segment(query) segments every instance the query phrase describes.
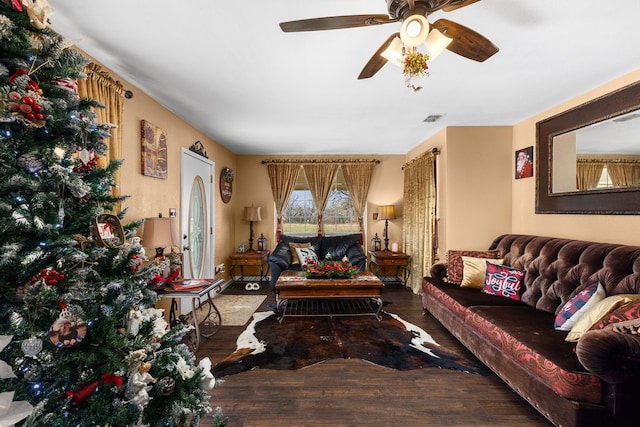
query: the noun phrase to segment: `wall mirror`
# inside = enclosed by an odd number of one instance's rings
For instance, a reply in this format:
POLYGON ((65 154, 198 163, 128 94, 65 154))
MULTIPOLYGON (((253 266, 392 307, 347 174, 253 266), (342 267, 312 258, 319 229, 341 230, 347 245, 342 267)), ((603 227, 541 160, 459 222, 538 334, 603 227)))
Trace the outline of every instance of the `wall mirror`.
POLYGON ((611 214, 640 214, 640 82, 636 82, 557 115, 541 121, 536 124, 538 158, 536 180, 536 213, 611 214))

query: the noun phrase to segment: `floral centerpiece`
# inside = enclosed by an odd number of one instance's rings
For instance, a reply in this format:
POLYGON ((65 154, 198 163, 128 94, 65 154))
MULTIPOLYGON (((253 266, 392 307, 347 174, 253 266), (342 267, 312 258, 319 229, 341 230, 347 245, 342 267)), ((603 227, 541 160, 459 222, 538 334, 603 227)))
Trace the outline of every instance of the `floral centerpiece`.
POLYGON ((327 254, 324 260, 318 262, 314 259, 308 259, 303 271, 306 278, 350 278, 358 273, 359 269, 351 264, 346 256, 340 261, 333 260, 331 255, 327 254))
POLYGON ((412 50, 404 54, 402 61, 402 66, 403 72, 407 86, 415 91, 419 90, 422 88, 412 84, 411 79, 430 75, 429 74, 427 61, 429 60, 429 55, 421 53, 416 50, 412 50))

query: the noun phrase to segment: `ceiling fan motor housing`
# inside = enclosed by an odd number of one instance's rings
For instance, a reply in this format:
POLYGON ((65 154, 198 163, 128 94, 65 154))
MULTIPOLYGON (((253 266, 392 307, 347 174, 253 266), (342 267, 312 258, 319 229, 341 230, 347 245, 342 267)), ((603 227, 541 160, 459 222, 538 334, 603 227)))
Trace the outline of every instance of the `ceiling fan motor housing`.
POLYGON ((405 19, 409 16, 416 14, 420 14, 427 17, 429 14, 442 8, 443 7, 453 3, 459 3, 459 1, 453 0, 415 0, 413 8, 411 8, 410 2, 403 0, 386 0, 388 7, 388 13, 391 19, 397 18, 401 19, 405 19))

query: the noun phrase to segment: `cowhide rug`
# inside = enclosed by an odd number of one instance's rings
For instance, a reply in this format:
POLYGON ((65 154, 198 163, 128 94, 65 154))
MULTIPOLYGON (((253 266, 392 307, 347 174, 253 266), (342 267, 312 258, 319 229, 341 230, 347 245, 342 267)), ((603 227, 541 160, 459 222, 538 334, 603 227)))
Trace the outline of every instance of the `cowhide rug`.
POLYGON ((383 312, 381 322, 372 316, 358 317, 328 317, 286 318, 280 323, 273 312, 258 312, 253 315, 253 320, 238 338, 236 351, 212 368, 213 375, 218 378, 247 371, 257 367, 282 370, 302 368, 326 360, 340 358, 364 359, 378 365, 400 370, 407 370, 431 367, 445 368, 487 375, 488 372, 484 366, 471 362, 456 354, 440 347, 427 332, 391 313, 383 312))

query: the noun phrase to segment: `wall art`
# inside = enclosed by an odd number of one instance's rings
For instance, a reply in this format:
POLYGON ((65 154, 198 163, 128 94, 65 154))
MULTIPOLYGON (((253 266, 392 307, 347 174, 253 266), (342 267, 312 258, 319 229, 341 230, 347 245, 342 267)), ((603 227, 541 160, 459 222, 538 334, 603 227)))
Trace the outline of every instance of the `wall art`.
POLYGON ((532 146, 515 151, 515 178, 518 179, 532 177, 533 175, 533 146, 532 146))
POLYGON ((167 179, 168 175, 167 166, 167 137, 165 131, 145 120, 141 120, 141 166, 143 175, 163 179, 167 179))

